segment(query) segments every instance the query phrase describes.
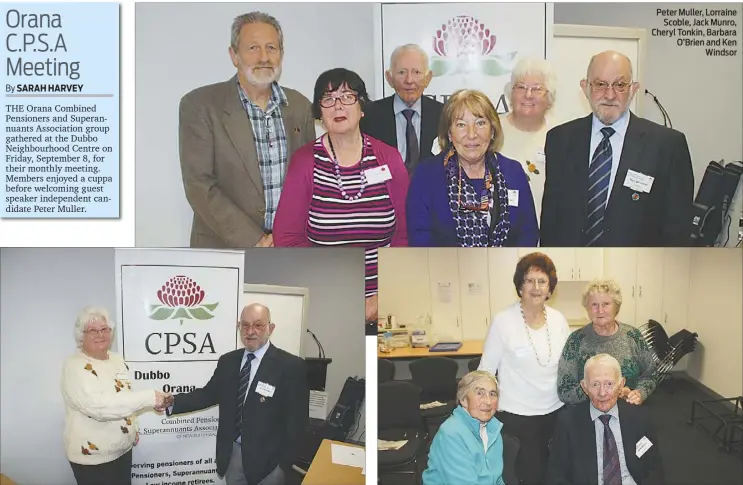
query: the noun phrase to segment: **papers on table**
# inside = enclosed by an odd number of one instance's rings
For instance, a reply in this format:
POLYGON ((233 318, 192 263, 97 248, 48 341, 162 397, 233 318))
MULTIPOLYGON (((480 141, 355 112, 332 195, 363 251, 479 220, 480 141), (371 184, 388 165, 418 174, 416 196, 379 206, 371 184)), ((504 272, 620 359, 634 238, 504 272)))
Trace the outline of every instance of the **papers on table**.
POLYGON ((344 465, 362 468, 365 472, 365 450, 361 448, 352 447, 331 443, 331 460, 333 464, 344 465))
POLYGON ((420 404, 420 409, 430 409, 443 406, 446 406, 446 403, 444 403, 437 401, 432 402, 423 404, 420 404))
POLYGON ((327 417, 327 392, 322 391, 310 390, 309 411, 309 418, 325 420, 327 417))
POLYGON ((378 451, 398 450, 408 442, 408 440, 392 441, 388 441, 379 439, 378 442, 378 451))

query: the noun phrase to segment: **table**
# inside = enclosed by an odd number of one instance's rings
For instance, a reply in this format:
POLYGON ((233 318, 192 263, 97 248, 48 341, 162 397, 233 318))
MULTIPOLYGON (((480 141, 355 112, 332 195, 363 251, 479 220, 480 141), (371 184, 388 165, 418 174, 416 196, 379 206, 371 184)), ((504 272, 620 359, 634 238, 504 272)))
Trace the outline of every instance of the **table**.
POLYGON ((2 474, 0 474, 0 485, 16 485, 16 482, 15 482, 6 476, 2 474))
POLYGON ((362 469, 357 467, 333 464, 331 454, 331 444, 337 444, 357 448, 363 448, 363 447, 326 439, 324 439, 321 444, 311 464, 309 469, 302 482, 302 485, 365 485, 365 476, 361 474, 362 469))
POLYGON ((437 356, 446 357, 473 357, 480 356, 483 351, 483 346, 484 342, 481 340, 462 341, 462 346, 456 352, 430 352, 428 348, 414 348, 410 347, 400 348, 396 348, 390 353, 383 353, 378 350, 378 358, 391 359, 411 359, 416 358, 437 356))

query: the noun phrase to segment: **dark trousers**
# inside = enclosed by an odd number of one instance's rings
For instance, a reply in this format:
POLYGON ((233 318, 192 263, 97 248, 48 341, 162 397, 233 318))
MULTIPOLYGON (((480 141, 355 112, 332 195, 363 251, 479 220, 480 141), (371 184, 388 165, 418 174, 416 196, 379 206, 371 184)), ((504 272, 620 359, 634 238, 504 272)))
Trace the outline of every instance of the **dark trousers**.
POLYGON ((113 461, 97 465, 83 465, 74 463, 70 463, 76 480, 78 485, 99 485, 103 484, 112 485, 131 485, 132 450, 130 450, 120 457, 113 461))
POLYGON ((525 485, 539 485, 543 483, 549 455, 548 444, 554 432, 558 410, 546 415, 524 416, 501 411, 494 416, 503 423, 503 432, 518 439, 520 443, 519 452, 516 461, 516 473, 521 483, 525 485))

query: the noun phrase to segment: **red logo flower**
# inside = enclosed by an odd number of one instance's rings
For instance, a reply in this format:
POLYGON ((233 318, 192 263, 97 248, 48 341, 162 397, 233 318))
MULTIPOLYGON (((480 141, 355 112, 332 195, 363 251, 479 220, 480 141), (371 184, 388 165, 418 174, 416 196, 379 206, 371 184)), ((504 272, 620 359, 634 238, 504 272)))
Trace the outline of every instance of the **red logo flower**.
POLYGON ((493 49, 496 42, 496 36, 482 23, 473 17, 461 15, 449 20, 436 31, 436 35, 433 39, 433 47, 435 52, 442 57, 459 57, 475 55, 487 56, 493 49))
POLYGON ((179 319, 182 324, 184 319, 208 320, 214 317, 214 311, 219 303, 207 304, 202 304, 206 294, 205 290, 190 277, 183 275, 178 275, 170 278, 156 292, 157 298, 161 304, 150 305, 150 318, 156 320, 179 319))

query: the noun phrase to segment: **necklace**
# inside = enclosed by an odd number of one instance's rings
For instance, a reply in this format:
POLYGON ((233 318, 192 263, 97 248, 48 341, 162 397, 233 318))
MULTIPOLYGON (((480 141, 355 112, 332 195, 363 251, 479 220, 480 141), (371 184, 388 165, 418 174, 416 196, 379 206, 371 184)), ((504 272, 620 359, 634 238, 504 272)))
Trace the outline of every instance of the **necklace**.
POLYGON ((360 188, 355 196, 348 196, 347 192, 344 189, 340 171, 340 167, 335 153, 331 137, 328 134, 327 138, 332 157, 338 187, 344 199, 354 201, 359 199, 362 195, 366 186, 366 178, 363 169, 363 157, 365 142, 362 134, 362 143, 361 156, 359 164, 360 174, 360 188))
POLYGON ((549 351, 548 358, 547 362, 543 365, 540 359, 535 346, 533 342, 525 316, 521 302, 519 302, 519 307, 526 329, 528 337, 536 357, 537 361, 540 366, 544 367, 550 362, 552 353, 550 333, 549 332, 549 327, 547 324, 547 318, 546 307, 543 306, 543 310, 544 324, 546 327, 549 351))

